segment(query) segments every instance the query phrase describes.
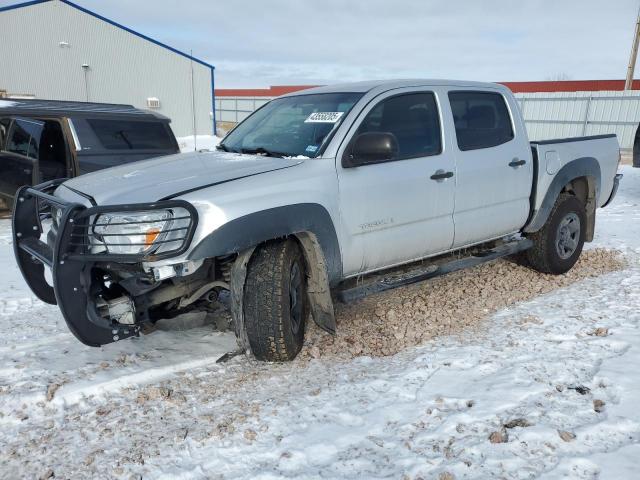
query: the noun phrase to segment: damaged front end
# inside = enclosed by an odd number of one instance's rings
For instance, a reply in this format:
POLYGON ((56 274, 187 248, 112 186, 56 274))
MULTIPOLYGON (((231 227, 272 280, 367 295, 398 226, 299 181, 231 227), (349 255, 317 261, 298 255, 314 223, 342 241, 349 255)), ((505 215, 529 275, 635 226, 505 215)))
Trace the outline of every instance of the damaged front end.
POLYGON ((144 325, 197 308, 205 308, 215 300, 218 289, 228 287, 228 269, 212 260, 186 261, 154 268, 149 263, 182 255, 187 249, 195 231, 198 219, 196 210, 190 203, 180 200, 163 201, 155 203, 88 207, 69 202, 51 194, 62 181, 58 180, 33 187, 23 187, 17 193, 13 216, 14 253, 24 278, 34 293, 44 302, 58 305, 70 329, 79 340, 90 346, 99 346, 139 334, 144 325), (45 266, 50 267, 53 287, 45 279, 45 266), (46 234, 46 242, 41 239, 46 234))

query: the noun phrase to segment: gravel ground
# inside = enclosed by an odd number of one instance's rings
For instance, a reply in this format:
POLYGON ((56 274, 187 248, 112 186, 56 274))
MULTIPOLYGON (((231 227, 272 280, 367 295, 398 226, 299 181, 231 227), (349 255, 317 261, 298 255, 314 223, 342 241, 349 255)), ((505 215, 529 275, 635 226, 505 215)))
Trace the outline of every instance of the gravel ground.
POLYGON ((558 276, 541 274, 510 259, 495 262, 409 286, 388 291, 349 305, 336 304, 338 329, 335 337, 329 336, 313 325, 308 328, 305 347, 299 356, 301 360, 324 357, 352 358, 359 356, 389 356, 438 336, 473 332, 481 327, 483 320, 498 310, 579 281, 624 268, 625 263, 619 252, 602 249, 584 251, 575 267, 566 274, 558 276))

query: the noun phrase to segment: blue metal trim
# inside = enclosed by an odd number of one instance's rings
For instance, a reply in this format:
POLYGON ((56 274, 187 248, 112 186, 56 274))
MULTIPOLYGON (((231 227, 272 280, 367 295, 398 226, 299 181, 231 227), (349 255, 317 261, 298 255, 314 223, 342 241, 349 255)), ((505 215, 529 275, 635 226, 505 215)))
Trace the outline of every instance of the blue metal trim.
POLYGON ((3 7, 0 7, 0 12, 7 11, 20 8, 38 4, 43 3, 44 3, 51 0, 34 0, 17 4, 16 4, 3 7))
MULTIPOLYGON (((68 0, 59 0, 63 3, 112 25, 128 32, 166 49, 207 67, 213 69, 214 66, 183 52, 134 30, 89 10, 68 0)), ((16 9, 33 5, 49 2, 50 0, 34 0, 0 8, 0 12, 16 9)))

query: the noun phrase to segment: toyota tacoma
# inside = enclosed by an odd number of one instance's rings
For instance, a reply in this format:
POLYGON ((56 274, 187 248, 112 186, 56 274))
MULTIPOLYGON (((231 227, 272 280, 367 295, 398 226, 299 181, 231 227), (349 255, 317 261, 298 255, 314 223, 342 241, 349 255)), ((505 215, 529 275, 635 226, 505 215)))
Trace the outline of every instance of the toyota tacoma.
POLYGON ((530 142, 515 98, 506 87, 496 84, 456 81, 411 80, 386 82, 365 82, 315 88, 277 98, 253 113, 222 140, 216 150, 178 154, 115 167, 68 180, 56 180, 19 190, 13 217, 14 251, 25 280, 40 300, 58 305, 71 331, 84 343, 95 347, 139 335, 144 326, 191 310, 210 308, 222 291, 227 291, 235 330, 241 349, 267 361, 292 360, 301 349, 309 318, 328 333, 335 333, 334 301, 348 301, 504 256, 521 254, 536 271, 561 275, 575 264, 585 243, 593 240, 597 208, 605 206, 615 195, 618 183, 619 146, 615 134, 530 142))

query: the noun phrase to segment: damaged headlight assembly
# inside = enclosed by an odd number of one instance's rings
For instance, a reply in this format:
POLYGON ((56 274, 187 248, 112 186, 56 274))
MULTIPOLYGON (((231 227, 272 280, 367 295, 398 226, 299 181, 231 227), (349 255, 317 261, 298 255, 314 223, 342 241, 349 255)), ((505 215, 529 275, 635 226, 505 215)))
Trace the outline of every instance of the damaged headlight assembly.
POLYGON ((193 218, 185 208, 178 207, 143 211, 112 212, 97 214, 94 219, 90 231, 90 245, 92 254, 136 255, 144 255, 159 254, 180 249, 184 243, 193 218))

